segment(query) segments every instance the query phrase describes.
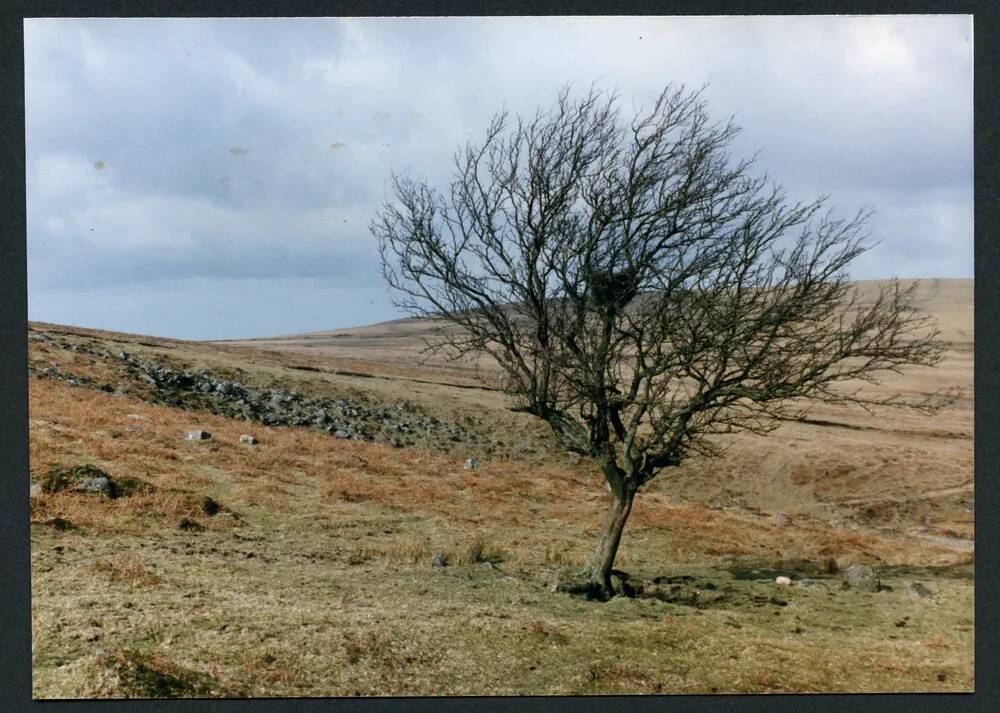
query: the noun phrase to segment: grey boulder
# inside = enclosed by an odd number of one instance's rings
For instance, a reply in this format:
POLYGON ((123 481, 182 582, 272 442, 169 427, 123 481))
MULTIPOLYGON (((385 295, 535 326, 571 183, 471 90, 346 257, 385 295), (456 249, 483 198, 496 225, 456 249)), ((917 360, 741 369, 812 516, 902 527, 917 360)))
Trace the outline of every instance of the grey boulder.
POLYGON ((80 481, 78 488, 82 492, 102 494, 109 498, 114 496, 114 488, 109 478, 101 476, 80 481))
POLYGON ((852 564, 845 569, 843 575, 844 581, 849 587, 860 591, 873 592, 878 591, 880 587, 880 582, 879 578, 871 566, 858 564, 852 564))

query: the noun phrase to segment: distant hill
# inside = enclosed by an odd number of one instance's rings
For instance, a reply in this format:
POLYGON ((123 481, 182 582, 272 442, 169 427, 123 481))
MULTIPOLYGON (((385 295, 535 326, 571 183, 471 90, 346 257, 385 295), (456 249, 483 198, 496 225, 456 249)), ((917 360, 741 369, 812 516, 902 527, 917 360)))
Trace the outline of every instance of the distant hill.
MULTIPOLYGON (((426 340, 433 337, 431 320, 410 318, 394 320, 365 326, 272 337, 241 340, 225 340, 224 343, 274 350, 318 354, 388 363, 412 362, 420 357, 426 340)), ((973 279, 936 279, 911 280, 918 283, 915 307, 937 318, 942 340, 958 345, 963 344, 971 345, 973 340, 973 279)), ((882 281, 858 281, 857 285, 863 293, 873 294, 882 281)), ((430 364, 444 367, 445 362, 439 357, 430 359, 430 364)), ((909 284, 910 280, 903 280, 903 284, 909 284)))

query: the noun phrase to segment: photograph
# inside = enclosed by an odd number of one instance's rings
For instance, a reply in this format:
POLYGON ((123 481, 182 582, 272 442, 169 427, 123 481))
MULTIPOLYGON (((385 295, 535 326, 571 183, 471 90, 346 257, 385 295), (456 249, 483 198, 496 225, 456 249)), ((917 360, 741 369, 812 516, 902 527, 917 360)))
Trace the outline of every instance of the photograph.
POLYGON ((33 700, 910 693, 975 692, 973 16, 953 14, 891 15, 98 18, 24 18, 28 455, 30 484, 31 696, 33 700))

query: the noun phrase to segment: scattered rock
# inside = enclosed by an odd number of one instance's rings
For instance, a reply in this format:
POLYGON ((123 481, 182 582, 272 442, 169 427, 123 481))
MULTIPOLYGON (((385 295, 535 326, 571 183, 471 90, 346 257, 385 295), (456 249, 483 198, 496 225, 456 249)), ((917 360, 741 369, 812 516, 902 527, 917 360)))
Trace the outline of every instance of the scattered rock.
POLYGON ((470 458, 465 461, 464 466, 464 470, 478 471, 480 467, 479 461, 474 458, 470 458))
POLYGON ((136 420, 149 421, 150 419, 148 416, 140 414, 130 413, 131 414, 126 414, 126 418, 129 419, 136 420))
POLYGON ((42 493, 42 489, 41 484, 36 482, 32 481, 29 486, 29 497, 34 498, 39 497, 42 493))
POLYGON ((239 442, 242 444, 254 445, 258 443, 258 441, 253 435, 247 434, 242 434, 239 439, 239 442))
POLYGON ((446 567, 448 563, 447 558, 445 554, 440 552, 432 554, 432 565, 435 567, 446 567))
POLYGON ((777 576, 774 583, 779 586, 787 586, 791 585, 792 581, 789 577, 785 576, 777 576))
POLYGON ((844 570, 844 583, 850 588, 861 591, 872 592, 878 591, 880 587, 880 582, 879 578, 871 566, 858 564, 851 564, 844 570))
POLYGON ((643 585, 639 593, 639 597, 655 599, 661 601, 689 606, 700 606, 701 591, 687 583, 651 583, 643 585))
POLYGON ((827 587, 826 583, 819 579, 806 578, 796 581, 796 586, 804 588, 821 588, 825 589, 827 587))
POLYGON ((786 514, 781 512, 779 512, 774 514, 773 520, 778 526, 785 527, 791 526, 793 522, 792 518, 786 514))
POLYGON ((932 590, 921 583, 915 582, 910 585, 907 592, 910 596, 914 596, 918 598, 929 598, 933 599, 936 598, 936 594, 932 590))
POLYGON ((195 441, 206 440, 211 438, 211 434, 206 431, 202 430, 195 430, 191 431, 185 432, 184 436, 185 440, 190 440, 195 441))
POLYGON ((199 532, 204 530, 204 526, 197 522, 186 517, 182 517, 178 524, 179 529, 189 531, 199 532))
POLYGON ((684 501, 682 497, 678 495, 671 495, 668 499, 668 504, 675 506, 683 504, 684 501))

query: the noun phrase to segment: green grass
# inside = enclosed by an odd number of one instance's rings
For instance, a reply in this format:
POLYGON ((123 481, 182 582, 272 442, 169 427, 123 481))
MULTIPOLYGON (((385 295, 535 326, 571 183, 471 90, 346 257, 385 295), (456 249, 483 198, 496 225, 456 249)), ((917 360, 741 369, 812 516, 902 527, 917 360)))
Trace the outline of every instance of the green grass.
POLYGON ((129 651, 201 677, 197 695, 301 696, 842 691, 949 691, 972 689, 972 568, 882 572, 889 591, 874 594, 840 590, 835 577, 826 590, 776 586, 770 582, 736 578, 725 569, 663 563, 664 573, 692 576, 691 585, 720 598, 695 606, 644 599, 616 598, 606 605, 548 591, 545 568, 483 563, 434 568, 427 559, 410 565, 378 552, 403 538, 424 539, 427 529, 405 518, 371 518, 355 527, 327 530, 306 519, 230 532, 164 532, 158 536, 103 539, 37 529, 34 534, 35 697, 144 696, 142 685, 112 676, 98 665, 112 652, 129 651), (92 564, 127 555, 139 559, 151 580, 114 578, 92 564), (922 581, 937 593, 936 600, 918 600, 905 593, 909 581, 922 581), (361 546, 373 554, 357 565, 350 555, 361 546))

